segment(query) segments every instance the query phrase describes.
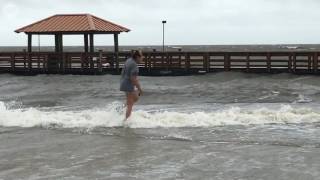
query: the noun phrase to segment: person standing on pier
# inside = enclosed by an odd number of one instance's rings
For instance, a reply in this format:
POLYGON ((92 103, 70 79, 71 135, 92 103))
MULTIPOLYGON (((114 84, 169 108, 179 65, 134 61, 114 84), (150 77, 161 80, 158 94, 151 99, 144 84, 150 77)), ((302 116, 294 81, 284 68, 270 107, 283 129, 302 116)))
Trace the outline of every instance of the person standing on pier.
POLYGON ((139 96, 143 95, 142 94, 142 90, 138 79, 139 70, 138 63, 140 63, 143 59, 143 55, 141 51, 134 51, 131 57, 125 62, 121 75, 120 90, 121 91, 125 92, 126 96, 126 106, 127 104, 126 115, 125 120, 126 120, 130 117, 134 103, 135 103, 139 100, 139 96))

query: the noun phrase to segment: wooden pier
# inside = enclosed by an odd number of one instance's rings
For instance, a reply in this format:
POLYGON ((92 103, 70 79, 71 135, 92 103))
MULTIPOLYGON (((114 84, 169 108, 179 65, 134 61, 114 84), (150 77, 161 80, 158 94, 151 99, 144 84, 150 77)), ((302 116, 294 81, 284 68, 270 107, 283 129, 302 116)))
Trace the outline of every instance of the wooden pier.
MULTIPOLYGON (((320 52, 229 52, 180 52, 144 52, 145 57, 144 62, 139 65, 142 75, 172 75, 203 74, 211 72, 224 71, 233 71, 254 72, 271 73, 284 72, 302 74, 319 74, 319 58, 320 52)), ((126 59, 130 57, 131 52, 97 52, 93 53, 77 52, 65 52, 61 53, 51 52, 35 52, 29 53, 25 51, 23 52, 0 52, 0 72, 4 73, 29 74, 104 74, 108 73, 113 74, 120 74, 121 70, 126 59)))
MULTIPOLYGON (((22 52, 0 52, 0 72, 5 73, 12 73, 29 75, 45 73, 50 74, 120 74, 122 68, 124 63, 130 56, 132 52, 119 52, 118 34, 131 31, 129 29, 90 14, 57 14, 18 29, 15 32, 19 33, 24 32, 28 38, 28 44, 27 49, 22 52), (49 35, 54 36, 55 42, 55 52, 32 52, 32 35, 49 35), (114 35, 114 52, 95 52, 94 39, 95 34, 114 35), (84 45, 83 52, 64 52, 63 43, 63 37, 67 35, 81 35, 84 39, 84 45)), ((176 52, 144 52, 145 57, 143 63, 139 64, 141 75, 176 75, 199 74, 221 71, 230 71, 259 72, 269 73, 278 72, 313 74, 318 74, 319 66, 319 58, 320 52, 303 51, 271 52, 184 52, 180 50, 176 52)))

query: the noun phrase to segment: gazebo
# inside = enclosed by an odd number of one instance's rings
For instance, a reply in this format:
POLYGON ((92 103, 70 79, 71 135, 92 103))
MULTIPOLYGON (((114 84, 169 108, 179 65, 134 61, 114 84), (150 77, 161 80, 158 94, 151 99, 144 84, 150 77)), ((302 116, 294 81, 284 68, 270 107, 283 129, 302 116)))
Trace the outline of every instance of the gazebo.
POLYGON ((55 35, 55 52, 59 53, 63 53, 63 35, 84 35, 84 52, 89 53, 87 52, 94 53, 94 34, 114 34, 114 50, 116 54, 119 50, 118 35, 122 32, 129 32, 130 30, 124 27, 111 22, 100 18, 90 14, 57 14, 29 25, 16 30, 15 33, 25 32, 28 36, 28 46, 27 50, 30 54, 32 51, 32 35, 55 35))

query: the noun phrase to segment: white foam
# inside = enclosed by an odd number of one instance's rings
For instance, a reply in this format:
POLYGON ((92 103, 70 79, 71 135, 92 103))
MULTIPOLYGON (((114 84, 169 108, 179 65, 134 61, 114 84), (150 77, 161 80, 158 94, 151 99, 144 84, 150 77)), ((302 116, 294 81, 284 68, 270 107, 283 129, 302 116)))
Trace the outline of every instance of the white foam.
MULTIPOLYGON (((295 123, 307 123, 320 122, 320 113, 311 108, 295 108, 289 105, 282 105, 278 108, 260 107, 256 109, 252 108, 228 107, 210 112, 171 112, 167 111, 155 112, 150 112, 139 110, 134 112, 128 124, 132 128, 145 128, 168 127, 206 127, 230 125, 242 125, 265 124, 276 123, 274 124, 295 123)), ((104 108, 75 111, 59 111, 55 110, 51 111, 45 111, 37 108, 19 109, 13 109, 7 108, 5 103, 0 102, 0 126, 8 127, 12 126, 27 127, 34 127, 38 126, 45 127, 57 126, 65 128, 78 128, 110 127, 121 126, 125 115, 119 111, 120 103, 113 103, 104 108)))
POLYGON ((298 99, 294 102, 301 103, 308 103, 312 102, 312 99, 305 96, 306 95, 299 94, 298 99))

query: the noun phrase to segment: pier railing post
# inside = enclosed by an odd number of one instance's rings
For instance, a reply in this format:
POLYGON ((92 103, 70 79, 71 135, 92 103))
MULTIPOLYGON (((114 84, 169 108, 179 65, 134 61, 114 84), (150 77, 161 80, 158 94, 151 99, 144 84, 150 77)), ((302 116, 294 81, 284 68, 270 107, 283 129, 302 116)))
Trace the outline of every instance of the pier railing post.
POLYGON ((10 63, 11 61, 11 71, 14 72, 15 72, 15 57, 14 53, 12 53, 10 59, 11 59, 10 63))
POLYGON ((269 53, 267 53, 267 72, 270 73, 271 71, 271 54, 269 53))
POLYGON ((48 62, 49 56, 47 53, 44 57, 43 68, 43 72, 48 72, 48 62))
POLYGON ((297 57, 296 53, 293 53, 293 72, 296 73, 296 67, 297 69, 296 65, 297 67, 297 61, 296 63, 297 57))
POLYGON ((179 60, 179 68, 181 68, 181 51, 183 50, 179 49, 178 52, 179 50, 178 62, 179 60))
POLYGON ((210 56, 209 58, 209 53, 205 53, 204 55, 204 59, 203 68, 206 72, 209 72, 210 65, 209 64, 209 60, 210 56))
POLYGON ((292 72, 292 66, 293 54, 291 53, 287 56, 289 56, 288 63, 288 72, 292 72))
POLYGON ((28 57, 27 55, 28 59, 28 71, 31 72, 32 68, 32 55, 29 51, 28 53, 28 57))
POLYGON ((148 64, 148 71, 150 74, 151 70, 151 65, 152 55, 151 54, 153 53, 148 53, 148 55, 146 56, 148 56, 147 60, 148 64))
POLYGON ((62 53, 61 56, 62 60, 61 65, 61 70, 64 75, 65 72, 67 58, 67 54, 66 53, 62 53))
POLYGON ((116 65, 116 69, 117 73, 120 73, 119 60, 119 53, 117 52, 115 52, 115 56, 113 57, 115 57, 116 65))
POLYGON ((230 54, 225 54, 224 57, 224 70, 226 71, 230 71, 230 64, 231 66, 230 59, 230 54))
POLYGON ((166 59, 166 70, 168 71, 171 67, 171 58, 168 52, 165 53, 166 59))
POLYGON ((102 63, 103 53, 102 55, 103 51, 101 50, 99 50, 99 54, 98 65, 98 73, 102 73, 102 63))
POLYGON ((24 71, 26 68, 26 63, 27 57, 27 53, 26 49, 23 49, 23 57, 24 71))
POLYGON ((84 58, 83 57, 83 53, 81 53, 80 56, 80 62, 81 70, 83 73, 84 65, 84 61, 83 63, 84 58))
POLYGON ((309 54, 308 57, 308 67, 307 71, 310 72, 311 72, 312 60, 312 55, 309 54))
POLYGON ((148 69, 148 55, 146 52, 144 55, 144 68, 147 69, 148 69))
POLYGON ((246 55, 246 71, 249 72, 250 70, 250 55, 248 52, 246 55))
POLYGON ((165 67, 164 66, 165 53, 163 52, 161 52, 162 56, 161 54, 161 68, 165 67))
POLYGON ((90 66, 90 71, 93 72, 94 70, 94 60, 93 56, 94 58, 94 53, 91 52, 90 55, 90 59, 89 57, 90 63, 89 62, 90 66))
POLYGON ((39 72, 40 70, 40 60, 41 56, 40 55, 40 51, 37 56, 37 68, 39 72))
POLYGON ((185 61, 186 67, 186 71, 189 72, 190 70, 190 54, 188 53, 186 53, 185 61))
POLYGON ((155 67, 156 61, 156 49, 153 49, 153 55, 152 59, 153 57, 152 62, 152 67, 155 67))
POLYGON ((318 71, 318 53, 314 53, 313 58, 313 67, 314 73, 317 73, 318 71))

